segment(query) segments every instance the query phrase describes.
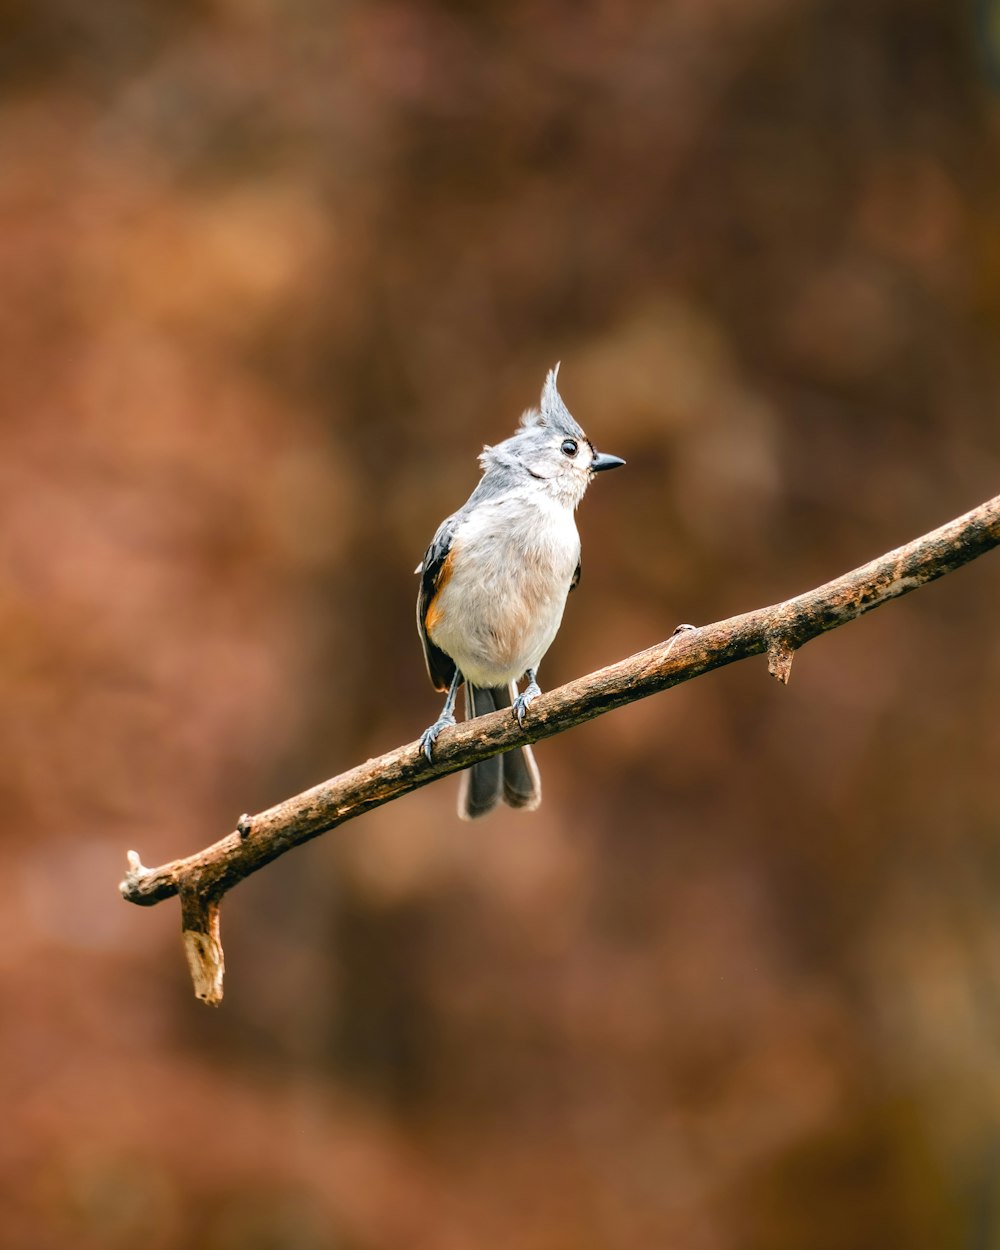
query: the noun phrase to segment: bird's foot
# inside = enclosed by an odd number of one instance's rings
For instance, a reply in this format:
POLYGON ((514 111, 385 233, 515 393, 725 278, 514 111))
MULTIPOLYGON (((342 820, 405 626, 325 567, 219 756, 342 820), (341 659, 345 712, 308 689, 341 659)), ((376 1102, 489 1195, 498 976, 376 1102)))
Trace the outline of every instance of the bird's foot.
POLYGON ((540 696, 542 692, 536 680, 532 677, 524 691, 518 694, 513 701, 512 710, 518 721, 519 725, 523 726, 525 713, 532 702, 540 696))
POLYGON ((442 715, 422 733, 419 743, 428 761, 432 761, 432 752, 434 743, 442 730, 456 725, 456 719, 453 714, 447 713, 442 715))

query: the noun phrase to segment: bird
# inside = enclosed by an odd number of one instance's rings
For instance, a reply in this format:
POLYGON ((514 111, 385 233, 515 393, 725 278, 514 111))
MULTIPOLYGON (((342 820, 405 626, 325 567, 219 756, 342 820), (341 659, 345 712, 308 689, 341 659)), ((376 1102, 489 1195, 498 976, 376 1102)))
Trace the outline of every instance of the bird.
MULTIPOLYGON (((581 579, 580 539, 573 514, 595 475, 626 464, 620 457, 598 452, 566 406, 557 388, 558 364, 547 373, 538 407, 526 410, 514 435, 494 446, 486 446, 479 457, 482 476, 466 503, 441 523, 415 572, 420 575, 416 620, 428 673, 435 690, 448 693, 440 716, 421 734, 420 745, 429 761, 440 732, 456 723, 454 711, 458 690, 464 682, 467 720, 508 706, 522 726, 529 706, 539 696, 538 669, 560 626, 568 595, 581 579)), ((476 763, 463 773, 458 803, 458 816, 469 821, 489 813, 502 801, 512 808, 535 810, 541 801, 541 782, 531 748, 527 745, 476 763)))

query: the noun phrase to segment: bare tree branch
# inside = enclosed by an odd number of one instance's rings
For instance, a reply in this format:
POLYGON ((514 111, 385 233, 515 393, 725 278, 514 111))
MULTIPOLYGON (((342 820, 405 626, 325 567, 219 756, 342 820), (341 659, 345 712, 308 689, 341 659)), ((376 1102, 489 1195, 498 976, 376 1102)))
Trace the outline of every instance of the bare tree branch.
POLYGON ((531 704, 522 730, 507 709, 446 730, 435 744, 433 762, 427 762, 417 741, 398 748, 250 817, 242 817, 235 831, 200 852, 155 868, 145 868, 134 851, 128 853, 129 869, 119 888, 125 900, 145 907, 180 893, 185 944, 198 998, 216 1005, 222 998, 223 955, 219 935, 219 907, 222 896, 239 882, 285 852, 361 814, 488 756, 554 735, 611 710, 741 659, 767 653, 770 673, 787 683, 794 654, 805 642, 952 571, 1000 544, 1000 495, 956 519, 832 581, 789 600, 693 630, 679 631, 666 641, 545 694, 531 704))

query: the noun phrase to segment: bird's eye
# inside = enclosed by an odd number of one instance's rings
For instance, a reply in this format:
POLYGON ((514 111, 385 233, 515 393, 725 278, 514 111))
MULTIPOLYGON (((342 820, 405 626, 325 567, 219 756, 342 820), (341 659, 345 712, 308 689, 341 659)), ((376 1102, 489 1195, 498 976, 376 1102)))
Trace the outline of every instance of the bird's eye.
POLYGON ((577 454, 578 445, 575 439, 567 438, 561 443, 561 452, 568 457, 573 457, 577 454))

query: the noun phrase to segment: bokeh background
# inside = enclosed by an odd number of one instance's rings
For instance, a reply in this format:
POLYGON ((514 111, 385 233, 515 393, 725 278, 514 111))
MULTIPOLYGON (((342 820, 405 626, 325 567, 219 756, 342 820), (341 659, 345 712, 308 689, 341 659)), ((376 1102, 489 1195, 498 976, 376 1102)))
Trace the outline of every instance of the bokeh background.
POLYGON ((415 737, 437 713, 413 625, 414 567, 439 520, 467 497, 482 443, 505 438, 557 359, 564 398, 600 447, 628 458, 628 469, 597 482, 580 511, 585 574, 541 675, 550 687, 665 638, 679 621, 707 622, 796 594, 993 496, 1000 478, 1000 5, 962 0, 636 0, 464 3, 453 0, 14 0, 0 9, 0 793, 0 1246, 49 1250, 652 1250, 943 1250, 1000 1247, 1000 563, 992 556, 804 649, 784 690, 753 660, 620 711, 539 746, 547 799, 539 813, 460 825, 451 778, 398 801, 276 862, 226 900, 227 999, 212 1012, 191 997, 174 901, 143 912, 117 896, 127 847, 157 864, 222 837, 238 818, 415 737))

